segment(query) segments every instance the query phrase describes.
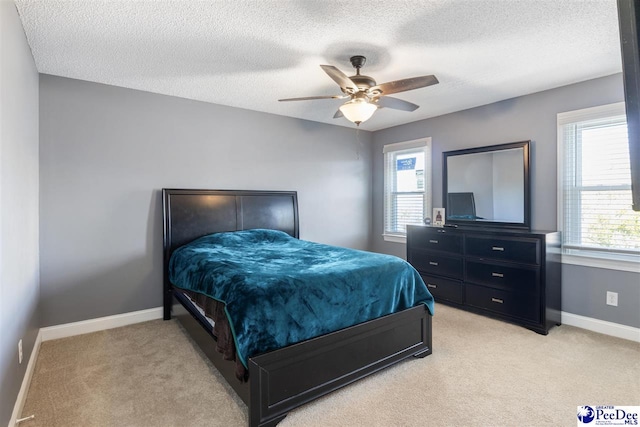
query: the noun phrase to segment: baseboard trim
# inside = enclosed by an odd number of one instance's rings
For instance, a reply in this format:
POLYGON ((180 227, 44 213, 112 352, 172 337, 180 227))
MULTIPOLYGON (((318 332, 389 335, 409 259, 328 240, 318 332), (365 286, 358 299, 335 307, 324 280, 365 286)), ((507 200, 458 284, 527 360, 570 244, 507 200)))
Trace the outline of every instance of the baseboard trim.
POLYGON ((615 323, 587 317, 565 312, 561 312, 561 322, 564 324, 608 335, 633 341, 640 342, 640 328, 636 328, 625 325, 615 323))
POLYGON ((46 341, 105 330, 128 325, 152 320, 161 319, 163 316, 163 307, 154 308, 116 315, 59 325, 41 328, 42 337, 42 341, 46 341))
POLYGON ((42 340, 42 331, 40 330, 37 335, 26 369, 24 377, 20 388, 9 424, 9 427, 15 427, 17 419, 19 418, 25 404, 27 395, 37 360, 42 340))

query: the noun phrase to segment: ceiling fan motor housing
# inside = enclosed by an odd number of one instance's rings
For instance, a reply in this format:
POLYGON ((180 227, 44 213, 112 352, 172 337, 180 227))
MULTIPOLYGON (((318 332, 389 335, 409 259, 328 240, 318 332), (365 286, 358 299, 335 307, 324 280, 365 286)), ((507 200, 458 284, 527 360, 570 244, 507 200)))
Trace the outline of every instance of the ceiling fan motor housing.
POLYGON ((349 78, 361 89, 365 89, 365 90, 376 85, 376 82, 372 77, 364 75, 361 75, 357 74, 359 75, 350 76, 349 78))

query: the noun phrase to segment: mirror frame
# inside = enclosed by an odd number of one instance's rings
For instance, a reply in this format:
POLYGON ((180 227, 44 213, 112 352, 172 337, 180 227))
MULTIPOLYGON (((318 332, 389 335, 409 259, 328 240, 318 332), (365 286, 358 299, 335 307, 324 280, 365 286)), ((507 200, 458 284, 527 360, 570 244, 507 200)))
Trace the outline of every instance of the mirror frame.
POLYGON ((503 228, 520 229, 531 230, 531 203, 530 199, 531 195, 530 184, 530 140, 522 141, 496 145, 479 147, 443 152, 443 183, 442 204, 445 211, 445 223, 466 227, 503 228), (524 203, 523 222, 480 221, 460 219, 452 219, 446 218, 448 193, 448 169, 447 164, 450 157, 469 154, 488 153, 519 148, 523 148, 523 168, 524 176, 523 189, 524 203))

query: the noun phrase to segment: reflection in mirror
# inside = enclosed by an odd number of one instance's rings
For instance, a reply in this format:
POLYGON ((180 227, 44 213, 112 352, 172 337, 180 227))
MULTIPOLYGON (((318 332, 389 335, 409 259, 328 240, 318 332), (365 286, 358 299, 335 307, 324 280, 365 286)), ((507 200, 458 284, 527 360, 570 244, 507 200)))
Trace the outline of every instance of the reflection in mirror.
POLYGON ((444 190, 447 222, 461 222, 467 225, 474 223, 482 223, 489 225, 488 223, 499 223, 505 225, 528 227, 529 223, 528 212, 528 151, 529 147, 528 141, 524 142, 454 151, 444 153, 444 190))

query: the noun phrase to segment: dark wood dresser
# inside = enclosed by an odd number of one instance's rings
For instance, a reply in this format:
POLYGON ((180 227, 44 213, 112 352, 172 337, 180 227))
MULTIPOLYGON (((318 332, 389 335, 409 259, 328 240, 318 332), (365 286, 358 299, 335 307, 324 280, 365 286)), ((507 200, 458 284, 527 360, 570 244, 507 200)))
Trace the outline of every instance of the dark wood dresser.
POLYGON ((553 325, 560 325, 561 295, 560 237, 558 232, 546 232, 468 228, 448 228, 424 226, 407 226, 407 259, 420 273, 436 301, 515 323, 545 335, 553 325))

